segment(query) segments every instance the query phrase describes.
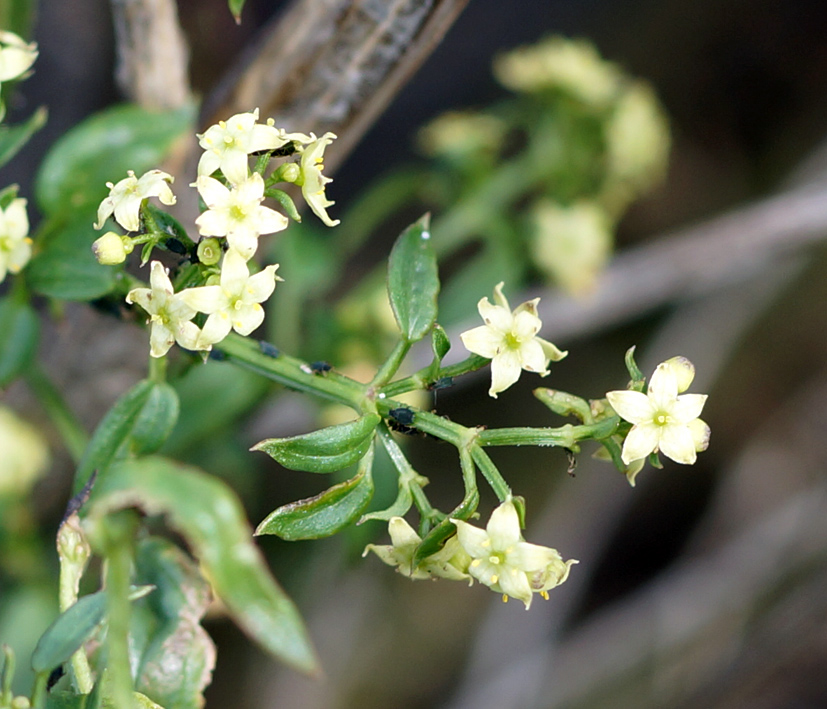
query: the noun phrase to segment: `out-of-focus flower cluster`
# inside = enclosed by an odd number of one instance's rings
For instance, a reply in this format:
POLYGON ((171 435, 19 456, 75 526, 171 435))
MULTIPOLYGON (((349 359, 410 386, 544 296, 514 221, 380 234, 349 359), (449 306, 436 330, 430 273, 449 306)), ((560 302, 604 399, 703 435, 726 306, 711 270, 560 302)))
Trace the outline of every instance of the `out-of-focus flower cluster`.
MULTIPOLYGON (((311 210, 329 227, 340 223, 330 218, 326 210, 334 203, 326 198, 325 187, 331 180, 322 174, 324 149, 337 136, 328 132, 318 139, 314 134, 290 133, 275 127, 272 119, 259 124, 257 110, 238 114, 207 129, 198 139, 204 151, 199 161, 195 186, 207 209, 194 221, 202 238, 196 254, 204 273, 203 285, 191 286, 176 292, 169 274, 159 260, 151 262, 150 287, 133 288, 127 295, 127 302, 140 305, 149 315, 151 356, 162 357, 174 343, 191 350, 209 350, 233 330, 246 336, 260 326, 264 318, 263 304, 275 290, 277 263, 259 270, 250 268, 262 235, 280 232, 290 224, 287 216, 264 204, 265 198, 274 196, 276 182, 288 182, 299 186, 311 210), (265 175, 268 160, 262 162, 259 156, 276 151, 281 155, 298 156, 265 175), (250 170, 249 160, 252 153, 259 157, 256 170, 250 170), (199 313, 206 316, 200 328, 194 321, 199 313)), ((132 173, 116 184, 108 183, 111 192, 101 203, 95 228, 102 229, 110 215, 125 230, 138 233, 135 237, 107 231, 92 247, 100 263, 121 264, 137 244, 145 244, 153 238, 151 219, 145 216, 145 201, 154 196, 167 206, 176 202, 171 186, 174 177, 159 170, 151 170, 139 178, 132 173)))

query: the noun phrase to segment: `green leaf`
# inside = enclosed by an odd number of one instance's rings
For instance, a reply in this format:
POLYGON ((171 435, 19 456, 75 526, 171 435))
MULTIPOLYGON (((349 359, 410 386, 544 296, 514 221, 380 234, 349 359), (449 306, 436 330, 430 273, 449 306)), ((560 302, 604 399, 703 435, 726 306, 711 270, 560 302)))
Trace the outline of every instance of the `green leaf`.
POLYGON ((305 672, 316 672, 317 660, 298 611, 271 575, 258 549, 252 541, 252 533, 238 498, 226 484, 196 468, 182 465, 160 457, 148 457, 116 463, 93 490, 88 520, 93 525, 110 512, 126 507, 138 506, 150 514, 165 514, 170 525, 182 535, 201 563, 215 591, 239 626, 269 652, 289 664, 305 672))
POLYGON ((100 479, 114 461, 130 452, 143 453, 157 450, 164 442, 174 426, 178 415, 178 395, 168 384, 142 380, 119 398, 97 426, 79 464, 74 483, 75 494, 83 488, 93 471, 97 471, 100 479))
POLYGON ((389 259, 388 292, 392 308, 404 339, 410 342, 416 342, 426 335, 437 319, 437 297, 440 286, 437 269, 436 255, 430 241, 429 222, 429 215, 426 214, 402 233, 394 246, 389 259))
POLYGON ((106 593, 101 591, 83 597, 56 618, 39 640, 31 659, 31 666, 35 673, 48 672, 67 661, 84 642, 89 639, 103 620, 106 612, 106 593))
POLYGON ((255 535, 273 534, 289 541, 325 538, 337 533, 357 520, 373 498, 374 488, 371 471, 373 459, 372 447, 360 462, 358 472, 353 478, 332 487, 319 495, 283 506, 275 510, 262 521, 256 530, 255 535))
POLYGON ((156 537, 140 540, 136 550, 135 573, 138 583, 154 585, 156 591, 134 604, 131 620, 130 646, 133 657, 136 689, 168 709, 200 709, 204 703, 203 692, 210 681, 215 662, 215 646, 200 622, 210 602, 210 587, 199 571, 196 563, 184 552, 170 541, 156 537))
POLYGON ((642 391, 644 387, 645 378, 643 374, 636 363, 634 356, 635 350, 635 346, 631 346, 625 354, 625 363, 633 384, 633 388, 638 391, 642 391))
POLYGON ((426 558, 439 551, 443 546, 446 540, 456 532, 456 526, 450 519, 467 520, 476 511, 479 501, 479 494, 476 488, 466 489, 466 495, 460 504, 441 522, 432 529, 423 539, 416 550, 413 559, 414 568, 426 558))
POLYGON ((241 13, 244 6, 246 0, 228 0, 228 6, 237 24, 241 24, 241 13))
POLYGON ((318 430, 308 434, 287 438, 268 439, 259 443, 251 449, 265 452, 286 468, 317 473, 328 473, 338 471, 355 463, 364 457, 371 445, 373 432, 382 418, 377 414, 366 414, 356 420, 318 430))
POLYGON ((40 107, 28 120, 23 123, 13 126, 0 125, 0 167, 9 162, 29 140, 32 136, 45 125, 48 113, 45 107, 40 107))
MULTIPOLYGON (((41 210, 49 216, 70 212, 101 201, 107 194, 106 181, 116 182, 127 176, 127 170, 133 170, 138 175, 157 166, 168 152, 174 141, 193 129, 195 111, 192 105, 168 112, 154 112, 132 105, 119 105, 94 115, 69 131, 53 146, 42 163, 36 179, 36 197, 41 210)), ((89 216, 89 225, 94 222, 94 209, 89 216)))
POLYGON ((436 361, 440 362, 445 356, 450 349, 451 345, 450 341, 444 329, 438 324, 434 324, 432 332, 432 348, 436 361))
POLYGON ((28 303, 17 302, 10 297, 0 298, 0 368, 0 387, 4 387, 13 380, 33 361, 38 342, 40 325, 39 320, 35 312, 28 303))
POLYGON ((372 520, 377 520, 388 521, 395 516, 404 516, 412 506, 413 502, 413 496, 409 483, 400 479, 397 496, 393 503, 386 509, 368 513, 362 516, 359 524, 372 520))
POLYGON ((158 383, 153 386, 148 397, 143 405, 135 422, 131 434, 133 455, 146 454, 157 451, 166 440, 175 426, 179 413, 179 401, 177 392, 168 383, 158 383))
POLYGON ((68 223, 58 219, 52 219, 44 230, 49 234, 37 245, 38 251, 26 269, 26 278, 32 289, 39 294, 59 299, 80 301, 96 299, 105 295, 114 288, 117 271, 114 267, 99 264, 92 250, 92 244, 99 235, 91 226, 94 219, 94 210, 90 208, 88 214, 82 209, 68 223))

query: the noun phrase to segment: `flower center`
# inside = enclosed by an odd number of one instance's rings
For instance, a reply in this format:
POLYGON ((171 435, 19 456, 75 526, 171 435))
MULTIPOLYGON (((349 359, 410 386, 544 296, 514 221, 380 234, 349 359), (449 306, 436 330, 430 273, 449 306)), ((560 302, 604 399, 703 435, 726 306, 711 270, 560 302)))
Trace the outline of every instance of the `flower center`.
POLYGON ((653 421, 656 425, 660 426, 664 426, 668 425, 671 421, 671 417, 668 412, 664 411, 657 411, 653 417, 653 421))

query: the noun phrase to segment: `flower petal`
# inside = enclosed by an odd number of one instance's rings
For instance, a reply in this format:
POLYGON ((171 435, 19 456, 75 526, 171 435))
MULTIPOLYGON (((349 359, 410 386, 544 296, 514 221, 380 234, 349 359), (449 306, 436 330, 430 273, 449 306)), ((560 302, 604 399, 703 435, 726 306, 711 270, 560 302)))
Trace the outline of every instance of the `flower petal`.
POLYGON ((472 329, 461 334, 460 337, 465 348, 472 353, 491 359, 496 356, 503 346, 503 337, 487 325, 483 325, 472 329))
POLYGON ((606 397, 609 403, 618 415, 625 420, 635 424, 651 421, 655 412, 655 408, 649 398, 645 395, 639 392, 624 390, 607 392, 606 397))
POLYGON ((519 354, 517 351, 506 349, 491 360, 491 369, 492 381, 489 393, 490 397, 497 398, 498 393, 508 388, 518 380, 522 369, 519 354))
POLYGON ((621 454, 621 459, 626 465, 630 465, 634 461, 644 458, 654 451, 658 446, 660 439, 660 427, 652 423, 641 423, 632 427, 624 442, 621 454))
POLYGON ((693 464, 697 458, 694 438, 690 429, 687 425, 673 425, 662 426, 660 437, 659 447, 663 454, 676 462, 684 464, 693 464))

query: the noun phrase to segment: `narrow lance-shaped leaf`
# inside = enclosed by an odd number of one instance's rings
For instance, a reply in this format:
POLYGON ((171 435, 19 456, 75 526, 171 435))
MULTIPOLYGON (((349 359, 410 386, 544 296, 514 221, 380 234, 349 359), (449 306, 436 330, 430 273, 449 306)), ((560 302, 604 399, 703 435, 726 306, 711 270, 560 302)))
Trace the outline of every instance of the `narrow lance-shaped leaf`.
POLYGON ((151 514, 164 514, 169 522, 186 540, 218 595, 237 624, 270 653, 300 670, 311 673, 317 671, 317 660, 298 611, 271 575, 261 554, 252 540, 252 533, 238 498, 226 484, 194 467, 181 465, 159 456, 117 462, 94 489, 88 516, 89 523, 93 524, 104 515, 121 508, 136 506, 151 514))
POLYGON ((29 140, 32 136, 45 125, 48 113, 45 107, 40 107, 29 119, 22 123, 14 126, 0 126, 0 167, 9 162, 29 140))
POLYGON ((31 306, 26 303, 17 302, 10 297, 0 298, 0 358, 0 387, 5 386, 25 370, 26 366, 33 361, 33 356, 37 346, 39 331, 39 319, 31 306))
POLYGON ((329 473, 344 469, 360 460, 367 452, 371 444, 373 432, 382 418, 377 414, 367 414, 353 421, 324 428, 308 434, 293 437, 268 439, 259 443, 251 449, 265 452, 285 467, 295 470, 319 473, 329 473))
POLYGON ((437 315, 437 298, 440 287, 435 252, 430 241, 429 222, 428 214, 407 228, 396 241, 389 260, 388 283, 388 293, 392 308, 404 339, 410 343, 420 340, 427 334, 435 322, 437 315))
POLYGON ((273 534, 289 541, 324 538, 337 533, 357 520, 370 502, 373 496, 374 488, 371 471, 373 460, 373 450, 372 446, 360 462, 357 474, 353 478, 334 486, 317 496, 292 503, 278 508, 264 519, 255 531, 257 535, 273 534))
POLYGON ((74 493, 79 492, 96 469, 102 478, 113 461, 129 452, 145 452, 157 450, 172 430, 178 413, 178 396, 168 385, 156 383, 149 380, 142 380, 119 398, 98 425, 78 467, 74 482, 74 493))

